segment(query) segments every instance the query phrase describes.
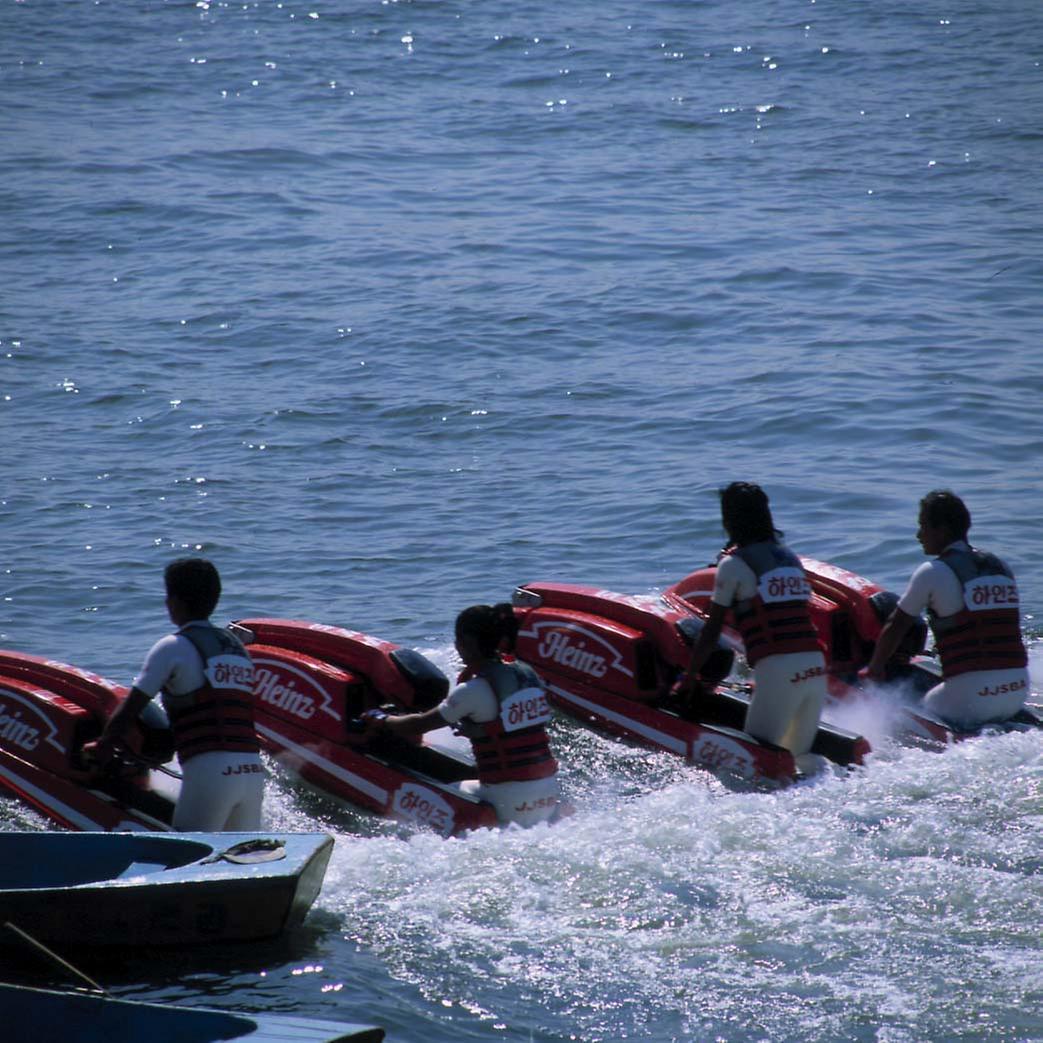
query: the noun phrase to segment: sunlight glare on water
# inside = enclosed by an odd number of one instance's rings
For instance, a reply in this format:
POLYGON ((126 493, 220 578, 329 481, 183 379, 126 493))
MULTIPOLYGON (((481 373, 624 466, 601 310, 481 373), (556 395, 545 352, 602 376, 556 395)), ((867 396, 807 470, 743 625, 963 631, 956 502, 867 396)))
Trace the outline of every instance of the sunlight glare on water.
POLYGON ((1001 1018, 1027 1000, 1039 985, 1029 957, 1038 942, 1038 915, 1032 881, 1040 872, 1038 833, 1043 768, 1037 736, 1014 735, 963 744, 945 754, 910 749, 845 777, 830 777, 774 794, 733 794, 709 785, 700 773, 656 792, 580 811, 560 826, 527 831, 483 832, 453 842, 422 835, 355 842, 341 838, 321 904, 342 917, 347 936, 366 944, 431 999, 458 994, 461 975, 471 982, 464 1000, 492 1017, 507 1017, 505 1002, 539 1003, 546 1020, 573 1023, 581 1039, 694 1038, 718 1032, 737 1008, 769 1038, 839 1033, 841 1022, 908 1017, 926 986, 940 1003, 936 1025, 924 1021, 921 1038, 934 1038, 948 1020, 1001 1018), (985 995, 973 986, 999 946, 1022 961, 985 995), (938 937, 960 942, 939 951, 938 937), (998 773, 1008 780, 998 790, 992 781, 998 773))
MULTIPOLYGON (((1043 6, 948 0, 943 12, 901 2, 588 3, 250 2, 29 3, 0 3, 0 438, 5 448, 0 643, 131 682, 152 642, 168 631, 161 570, 175 555, 204 553, 222 570, 220 621, 261 614, 340 625, 425 651, 453 676, 452 619, 468 603, 505 601, 517 584, 546 579, 646 595, 713 560, 723 541, 716 490, 736 478, 762 483, 790 546, 900 592, 924 556, 915 538, 918 499, 948 486, 968 500, 975 541, 1015 569, 1038 697, 1041 676, 1043 380, 1039 365, 1040 207, 1043 6)), ((892 708, 861 701, 828 712, 874 745, 866 768, 761 793, 556 718, 552 738, 574 814, 555 828, 444 840, 340 806, 273 769, 268 826, 338 835, 328 880, 303 930, 277 946, 110 963, 97 972, 124 995, 379 1022, 393 1043, 751 1040, 1035 1043, 1043 1034, 1039 972, 1042 795, 1040 734, 990 735, 940 753, 901 745, 892 708)), ((50 829, 40 816, 0 796, 0 826, 50 829)))

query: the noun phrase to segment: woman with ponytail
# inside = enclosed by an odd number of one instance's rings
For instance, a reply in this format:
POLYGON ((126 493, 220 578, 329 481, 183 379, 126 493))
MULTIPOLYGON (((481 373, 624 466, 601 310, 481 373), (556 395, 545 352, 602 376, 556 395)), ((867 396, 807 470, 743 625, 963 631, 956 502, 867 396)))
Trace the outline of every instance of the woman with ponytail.
POLYGON ((782 543, 783 534, 775 528, 767 495, 759 485, 737 481, 720 490, 721 520, 729 541, 718 562, 707 621, 695 643, 681 694, 698 698, 699 672, 715 648, 726 618, 730 618, 742 637, 747 662, 755 674, 755 691, 746 715, 745 731, 756 738, 789 749, 802 770, 813 771, 820 760, 809 754, 818 728, 826 694, 826 672, 824 656, 809 611, 811 587, 798 556, 782 543))
POLYGON ((546 694, 536 673, 527 664, 502 658, 501 649, 512 652, 518 628, 511 604, 475 605, 460 612, 455 623, 455 644, 464 666, 457 683, 440 705, 424 713, 370 718, 373 727, 388 730, 400 736, 415 736, 450 725, 471 741, 478 769, 478 779, 460 782, 461 789, 492 803, 502 824, 532 825, 550 819, 557 810, 560 790, 557 775, 557 765, 551 753, 546 728, 551 716, 546 694))

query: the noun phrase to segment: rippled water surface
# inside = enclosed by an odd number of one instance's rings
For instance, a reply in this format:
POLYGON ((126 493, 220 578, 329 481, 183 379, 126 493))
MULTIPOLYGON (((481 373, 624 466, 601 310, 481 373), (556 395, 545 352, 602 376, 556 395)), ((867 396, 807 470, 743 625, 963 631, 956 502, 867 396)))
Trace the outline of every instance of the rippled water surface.
MULTIPOLYGON (((647 3, 211 2, 0 0, 0 438, 4 447, 0 643, 128 680, 165 626, 160 573, 171 556, 196 549, 217 561, 226 584, 219 616, 265 613, 338 623, 423 649, 449 670, 454 613, 533 579, 577 580, 637 593, 658 590, 710 559, 721 541, 715 489, 736 477, 762 482, 792 546, 898 588, 921 559, 914 537, 917 501, 931 487, 954 487, 971 506, 975 537, 1016 569, 1037 676, 1043 604, 1040 329, 1043 9, 1036 3, 651 2, 647 3)), ((120 995, 376 1021, 396 1040, 1035 1040, 1043 1034, 1039 965, 1043 891, 1043 760, 1039 735, 989 737, 940 754, 898 747, 882 719, 861 716, 876 751, 866 770, 771 794, 738 792, 703 772, 557 722, 553 734, 577 814, 558 828, 440 840, 344 810, 275 774, 269 804, 271 826, 338 834, 327 883, 304 930, 273 946, 86 962, 120 995)), ((0 797, 0 826, 44 829, 35 815, 0 797)))

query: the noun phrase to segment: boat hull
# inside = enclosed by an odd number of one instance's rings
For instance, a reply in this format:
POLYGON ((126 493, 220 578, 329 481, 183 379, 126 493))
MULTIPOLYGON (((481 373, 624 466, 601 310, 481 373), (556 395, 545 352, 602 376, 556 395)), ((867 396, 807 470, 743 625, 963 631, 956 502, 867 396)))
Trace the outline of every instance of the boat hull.
MULTIPOLYGON (((38 941, 65 946, 157 946, 249 941, 273 937, 300 923, 318 895, 333 846, 333 838, 325 834, 234 834, 46 833, 0 833, 0 924, 11 923, 38 941), (260 847, 258 851, 235 854, 245 848, 260 847)), ((0 931, 0 940, 10 945, 18 942, 17 932, 0 931)))
POLYGON ((78 1043, 109 1043, 120 1040, 142 1039, 152 1043, 211 1043, 222 1039, 254 1043, 381 1043, 385 1031, 376 1027, 287 1015, 227 1012, 205 1008, 127 1000, 103 995, 56 991, 0 983, 0 1009, 10 1039, 69 1040, 78 1043))

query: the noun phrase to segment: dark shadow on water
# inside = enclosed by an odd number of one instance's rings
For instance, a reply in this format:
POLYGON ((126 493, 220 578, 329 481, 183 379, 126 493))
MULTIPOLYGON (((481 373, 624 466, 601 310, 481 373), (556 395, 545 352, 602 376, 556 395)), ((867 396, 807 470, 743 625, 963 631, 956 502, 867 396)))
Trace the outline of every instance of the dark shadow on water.
MULTIPOLYGON (((306 923, 272 940, 181 947, 169 946, 151 948, 111 946, 48 946, 56 955, 113 994, 148 999, 180 1000, 189 996, 200 998, 252 991, 259 982, 280 978, 288 968, 317 966, 330 957, 340 940, 340 917, 320 909, 310 913, 306 923)), ((66 988, 84 985, 81 979, 29 944, 17 941, 0 947, 0 979, 8 982, 46 988, 66 988)))

